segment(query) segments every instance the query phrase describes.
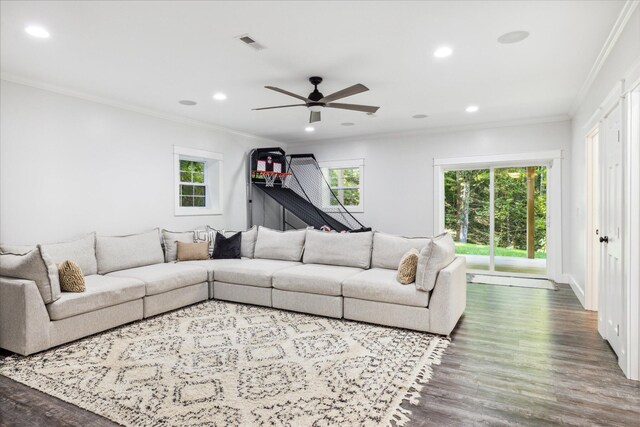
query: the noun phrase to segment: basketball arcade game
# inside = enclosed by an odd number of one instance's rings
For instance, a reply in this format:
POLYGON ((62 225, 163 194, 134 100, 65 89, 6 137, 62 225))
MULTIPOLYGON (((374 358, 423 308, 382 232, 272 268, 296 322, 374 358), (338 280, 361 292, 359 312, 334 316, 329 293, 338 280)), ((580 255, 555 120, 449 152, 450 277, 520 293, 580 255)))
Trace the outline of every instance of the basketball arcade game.
POLYGON ((345 208, 330 187, 313 154, 286 155, 285 151, 280 147, 254 149, 249 153, 247 195, 248 218, 249 226, 253 226, 253 189, 259 189, 283 207, 283 217, 282 230, 288 227, 297 228, 286 221, 284 212, 287 211, 309 226, 319 229, 327 229, 342 232, 352 232, 368 230, 345 208))

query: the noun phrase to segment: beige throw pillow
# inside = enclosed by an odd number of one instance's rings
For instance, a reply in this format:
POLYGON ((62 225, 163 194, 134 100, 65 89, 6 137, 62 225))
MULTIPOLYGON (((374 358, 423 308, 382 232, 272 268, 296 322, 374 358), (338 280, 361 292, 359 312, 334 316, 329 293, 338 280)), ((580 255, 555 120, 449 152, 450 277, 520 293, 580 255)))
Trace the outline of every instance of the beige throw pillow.
POLYGON ((61 290, 64 292, 83 292, 86 290, 84 276, 80 267, 72 261, 66 260, 58 265, 58 270, 61 290))
POLYGON ((177 261, 202 260, 209 259, 209 242, 188 243, 177 241, 177 261))
POLYGON ((401 259, 398 269, 397 276, 397 281, 404 285, 409 284, 415 282, 419 253, 417 249, 413 248, 405 253, 401 259))

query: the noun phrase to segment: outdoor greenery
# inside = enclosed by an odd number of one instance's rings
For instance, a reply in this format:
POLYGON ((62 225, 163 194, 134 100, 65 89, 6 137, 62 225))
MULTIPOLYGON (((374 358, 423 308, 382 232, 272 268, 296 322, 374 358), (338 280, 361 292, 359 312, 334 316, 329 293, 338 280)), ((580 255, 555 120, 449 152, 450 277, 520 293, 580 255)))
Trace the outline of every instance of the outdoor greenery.
MULTIPOLYGON (((330 186, 340 201, 344 206, 358 206, 360 203, 360 192, 359 188, 360 180, 360 168, 331 168, 327 170, 328 179, 330 186)), ((337 206, 339 202, 334 197, 330 197, 330 205, 337 206)))
MULTIPOLYGON (((477 253, 460 251, 467 250, 488 255, 490 218, 490 196, 489 192, 490 176, 489 168, 481 170, 472 170, 450 171, 445 173, 445 226, 457 242, 470 244, 458 247, 458 253, 477 253)), ((495 200, 495 249, 497 256, 502 249, 523 251, 522 255, 517 252, 507 256, 526 256, 527 244, 527 168, 496 168, 494 172, 495 200)), ((534 167, 534 245, 536 258, 543 258, 546 251, 546 194, 547 178, 546 167, 534 167)))
POLYGON ((205 176, 204 172, 205 168, 205 162, 199 161, 180 160, 180 206, 187 207, 206 207, 206 193, 205 176))
MULTIPOLYGON (((456 242, 456 254, 481 255, 489 256, 490 250, 489 245, 482 245, 467 243, 456 242)), ((527 254, 526 250, 507 248, 495 247, 495 256, 516 257, 526 258, 527 254)), ((535 251, 535 258, 546 259, 546 253, 542 251, 535 251)))

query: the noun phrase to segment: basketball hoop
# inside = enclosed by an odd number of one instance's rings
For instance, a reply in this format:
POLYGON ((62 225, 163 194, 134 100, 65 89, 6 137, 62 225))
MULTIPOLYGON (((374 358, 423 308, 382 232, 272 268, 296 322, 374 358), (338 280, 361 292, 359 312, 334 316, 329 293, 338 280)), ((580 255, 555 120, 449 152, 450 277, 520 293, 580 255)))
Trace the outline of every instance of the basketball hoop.
POLYGON ((277 176, 278 178, 279 173, 271 171, 263 171, 262 174, 265 182, 265 186, 268 187, 273 187, 275 183, 277 176))
POLYGON ((281 182, 281 186, 284 188, 289 188, 291 182, 292 174, 287 172, 285 173, 281 173, 279 174, 279 178, 281 182))

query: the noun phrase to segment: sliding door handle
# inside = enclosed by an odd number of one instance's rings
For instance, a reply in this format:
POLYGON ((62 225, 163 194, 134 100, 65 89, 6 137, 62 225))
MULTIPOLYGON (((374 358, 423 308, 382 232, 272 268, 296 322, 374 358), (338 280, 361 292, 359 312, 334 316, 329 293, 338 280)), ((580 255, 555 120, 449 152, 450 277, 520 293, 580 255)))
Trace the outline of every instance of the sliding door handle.
POLYGON ((603 236, 605 237, 600 237, 599 240, 600 243, 608 243, 608 236, 603 236))

